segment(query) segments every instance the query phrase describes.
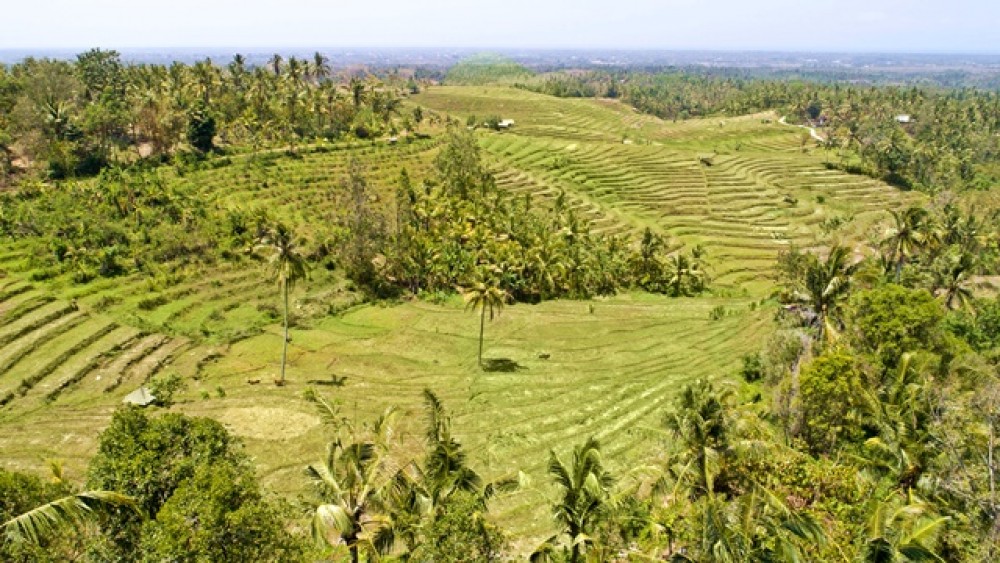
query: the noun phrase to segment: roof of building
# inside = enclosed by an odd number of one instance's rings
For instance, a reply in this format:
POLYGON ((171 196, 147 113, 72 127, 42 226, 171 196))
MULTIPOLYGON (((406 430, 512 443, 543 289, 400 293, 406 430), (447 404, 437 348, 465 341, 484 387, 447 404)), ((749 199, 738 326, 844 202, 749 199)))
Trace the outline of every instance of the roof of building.
POLYGON ((123 403, 133 404, 140 406, 148 406, 156 401, 156 397, 145 387, 140 387, 123 398, 123 403))

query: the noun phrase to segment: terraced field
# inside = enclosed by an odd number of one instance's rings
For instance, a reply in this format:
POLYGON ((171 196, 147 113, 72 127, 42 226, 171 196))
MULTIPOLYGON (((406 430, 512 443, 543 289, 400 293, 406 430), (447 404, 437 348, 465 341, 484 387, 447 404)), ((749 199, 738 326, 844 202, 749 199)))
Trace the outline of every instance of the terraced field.
MULTIPOLYGON (((269 486, 295 494, 302 485, 302 466, 323 452, 324 432, 301 394, 310 385, 341 401, 345 414, 366 419, 390 404, 404 408, 402 438, 409 445, 421 434, 420 390, 435 388, 455 416, 455 428, 490 477, 524 469, 534 484, 501 502, 500 519, 529 545, 550 531, 543 500, 550 491, 543 467, 549 448, 564 452, 592 433, 602 438, 614 466, 630 469, 656 446, 649 431, 681 385, 696 378, 729 379, 743 355, 768 339, 774 307, 761 300, 771 292, 775 255, 793 243, 806 247, 829 245, 823 221, 838 217, 850 222, 835 235, 850 244, 863 239, 884 211, 913 198, 877 181, 825 169, 819 149, 802 143, 801 130, 779 124, 773 115, 667 123, 611 101, 562 100, 513 89, 435 87, 408 102, 460 117, 498 115, 518 122, 510 132, 480 132, 481 147, 503 188, 547 201, 563 195, 600 234, 636 234, 647 227, 670 236, 675 248, 700 244, 707 248, 717 295, 688 300, 632 294, 588 303, 565 301, 513 306, 487 328, 487 358, 508 360, 514 371, 483 373, 475 363, 477 323, 458 301, 358 307, 292 330, 288 387, 273 387, 282 340, 273 308, 279 295, 258 262, 164 267, 161 276, 136 275, 82 284, 35 269, 25 244, 0 241, 0 464, 44 473, 44 458, 65 459, 70 477, 79 479, 100 431, 123 396, 157 374, 177 373, 188 382, 176 410, 219 418, 245 439, 269 486), (709 313, 721 306, 724 316, 713 322, 709 313)), ((201 191, 212 202, 225 207, 261 207, 312 230, 338 218, 343 181, 354 158, 363 166, 376 197, 388 197, 404 167, 416 183, 430 171, 440 143, 436 137, 392 146, 372 143, 313 148, 294 158, 275 153, 255 162, 242 155, 209 170, 166 174, 201 191)), ((297 307, 323 307, 351 297, 333 277, 318 271, 293 297, 297 307)))
POLYGON ((416 100, 438 110, 469 116, 495 114, 516 120, 513 130, 482 133, 481 144, 492 158, 500 185, 514 192, 550 200, 563 193, 568 203, 589 219, 595 231, 608 234, 637 233, 646 227, 671 236, 676 246, 701 244, 708 250, 715 286, 761 295, 769 293, 776 254, 792 244, 807 248, 829 243, 822 228, 824 220, 841 219, 846 223, 835 236, 847 244, 863 240, 872 224, 882 218, 885 210, 902 206, 916 195, 906 194, 882 182, 827 169, 814 141, 802 142, 802 130, 779 123, 775 115, 764 114, 728 119, 703 119, 671 123, 636 114, 615 101, 562 100, 514 89, 441 87, 418 96, 416 100))
POLYGON ((104 398, 104 402, 127 393, 153 375, 188 343, 183 339, 147 335, 138 328, 120 325, 107 315, 87 311, 79 306, 57 299, 30 284, 4 277, 0 292, 0 406, 7 412, 38 409, 43 406, 104 398))
MULTIPOLYGON (((302 466, 322 453, 324 434, 312 409, 299 396, 310 385, 342 403, 345 414, 363 419, 374 417, 389 404, 403 408, 399 431, 405 444, 412 444, 423 434, 420 392, 425 386, 437 390, 454 417, 454 423, 476 466, 493 478, 522 469, 532 478, 532 485, 499 503, 499 515, 504 524, 531 539, 546 534, 549 524, 543 500, 550 492, 543 462, 550 447, 562 452, 592 434, 601 438, 615 466, 625 469, 647 457, 652 440, 647 429, 658 426, 662 412, 681 385, 699 377, 724 377, 735 372, 741 355, 756 348, 770 333, 772 311, 768 307, 752 310, 748 299, 677 299, 637 294, 589 303, 568 301, 512 306, 487 327, 485 357, 516 363, 515 371, 482 372, 476 364, 477 320, 457 298, 442 306, 417 302, 391 307, 362 307, 304 330, 293 331, 287 387, 276 388, 268 383, 275 377, 279 328, 234 344, 212 363, 196 365, 206 351, 175 340, 162 343, 156 337, 121 333, 122 349, 104 359, 73 388, 44 409, 28 395, 0 413, 6 432, 0 439, 6 465, 37 468, 39 459, 56 456, 67 460, 70 471, 82 471, 83 461, 94 446, 95 430, 105 423, 114 404, 129 390, 125 384, 105 393, 117 368, 128 374, 145 368, 141 363, 163 349, 177 360, 170 368, 193 376, 176 409, 220 419, 245 439, 267 484, 280 491, 294 493, 303 485, 302 466), (710 311, 721 305, 729 313, 721 320, 710 320, 710 311), (327 386, 333 374, 341 384, 327 386)), ((98 334, 101 321, 87 320, 88 334, 98 334)), ((126 383, 137 384, 136 375, 126 375, 126 383)), ((73 358, 87 359, 85 350, 73 358)), ((54 387, 59 378, 46 378, 54 387)))

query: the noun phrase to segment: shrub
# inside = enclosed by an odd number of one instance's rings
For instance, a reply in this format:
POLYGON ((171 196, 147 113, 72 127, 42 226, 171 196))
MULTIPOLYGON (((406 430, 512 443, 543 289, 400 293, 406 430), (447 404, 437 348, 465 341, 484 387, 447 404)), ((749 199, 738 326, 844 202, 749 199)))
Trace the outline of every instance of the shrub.
POLYGON ((151 394, 156 398, 156 402, 159 406, 168 407, 173 404, 174 395, 185 388, 186 384, 181 376, 175 372, 171 372, 152 379, 148 387, 151 394))
POLYGON ((803 438, 813 453, 831 453, 842 443, 856 441, 862 437, 860 427, 860 412, 862 391, 861 374, 850 351, 834 349, 816 358, 802 370, 800 378, 801 409, 803 438))
POLYGON ((760 353, 753 353, 742 356, 742 366, 740 370, 741 377, 747 382, 751 383, 761 380, 764 374, 764 366, 760 353))
POLYGON ((894 368, 903 353, 923 349, 942 353, 943 343, 939 333, 939 324, 945 314, 942 307, 928 291, 920 289, 908 289, 892 283, 878 288, 860 292, 852 297, 849 308, 850 324, 853 330, 852 339, 856 348, 871 355, 887 370, 894 368))

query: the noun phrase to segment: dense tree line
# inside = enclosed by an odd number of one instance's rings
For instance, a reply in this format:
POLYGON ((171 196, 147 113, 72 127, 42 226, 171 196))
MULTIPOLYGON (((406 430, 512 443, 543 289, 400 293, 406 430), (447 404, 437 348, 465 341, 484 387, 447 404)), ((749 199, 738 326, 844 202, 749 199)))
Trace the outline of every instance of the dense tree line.
MULTIPOLYGON (((499 189, 482 164, 474 135, 454 129, 437 161, 434 176, 415 186, 404 172, 389 201, 377 207, 373 202, 388 189, 369 186, 363 169, 354 162, 337 193, 341 213, 326 225, 315 225, 301 252, 314 265, 329 260, 374 294, 451 292, 474 281, 491 280, 519 301, 608 294, 633 287, 674 295, 698 294, 708 286, 702 249, 686 250, 648 229, 640 240, 592 235, 588 225, 560 196, 550 205, 512 196, 499 189)), ((193 185, 166 180, 161 170, 108 168, 94 180, 58 184, 23 184, 19 190, 1 195, 4 204, 0 222, 0 235, 36 242, 33 265, 39 278, 70 273, 78 283, 140 271, 156 275, 162 267, 176 261, 210 264, 218 260, 245 261, 247 249, 279 239, 294 245, 297 237, 265 210, 225 208, 207 200, 193 185)))
POLYGON ((335 76, 326 58, 317 52, 311 60, 274 56, 266 66, 250 67, 239 53, 224 67, 208 59, 189 66, 178 62, 171 65, 125 64, 116 51, 92 50, 78 55, 74 62, 29 58, 8 68, 0 67, 0 183, 16 169, 40 169, 53 179, 97 172, 110 164, 127 164, 140 159, 158 161, 175 155, 213 150, 218 142, 226 146, 259 147, 285 144, 293 151, 298 143, 320 138, 335 139, 348 134, 366 139, 417 127, 412 117, 400 115, 400 95, 417 88, 416 83, 406 84, 398 74, 391 74, 383 81, 371 76, 335 76))
MULTIPOLYGON (((697 294, 707 288, 704 252, 698 248, 687 251, 648 229, 640 240, 591 233, 589 226, 559 195, 551 205, 513 196, 498 188, 481 162, 476 137, 464 131, 452 130, 445 148, 437 159, 436 175, 421 186, 413 186, 405 176, 400 181, 395 202, 396 228, 380 249, 385 262, 372 275, 381 271, 381 283, 387 282, 415 293, 448 291, 482 282, 497 286, 518 301, 536 301, 560 297, 584 298, 634 288, 677 296, 697 294)), ((351 262, 368 268, 372 261, 367 258, 351 262)))

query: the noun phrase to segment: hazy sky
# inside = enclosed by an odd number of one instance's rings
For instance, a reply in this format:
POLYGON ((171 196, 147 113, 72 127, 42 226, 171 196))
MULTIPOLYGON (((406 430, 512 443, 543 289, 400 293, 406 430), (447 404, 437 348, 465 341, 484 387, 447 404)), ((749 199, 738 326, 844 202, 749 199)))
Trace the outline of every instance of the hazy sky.
POLYGON ((480 47, 876 51, 1000 53, 1000 0, 503 0, 487 2, 468 0, 4 0, 0 15, 0 48, 276 47, 480 47))

